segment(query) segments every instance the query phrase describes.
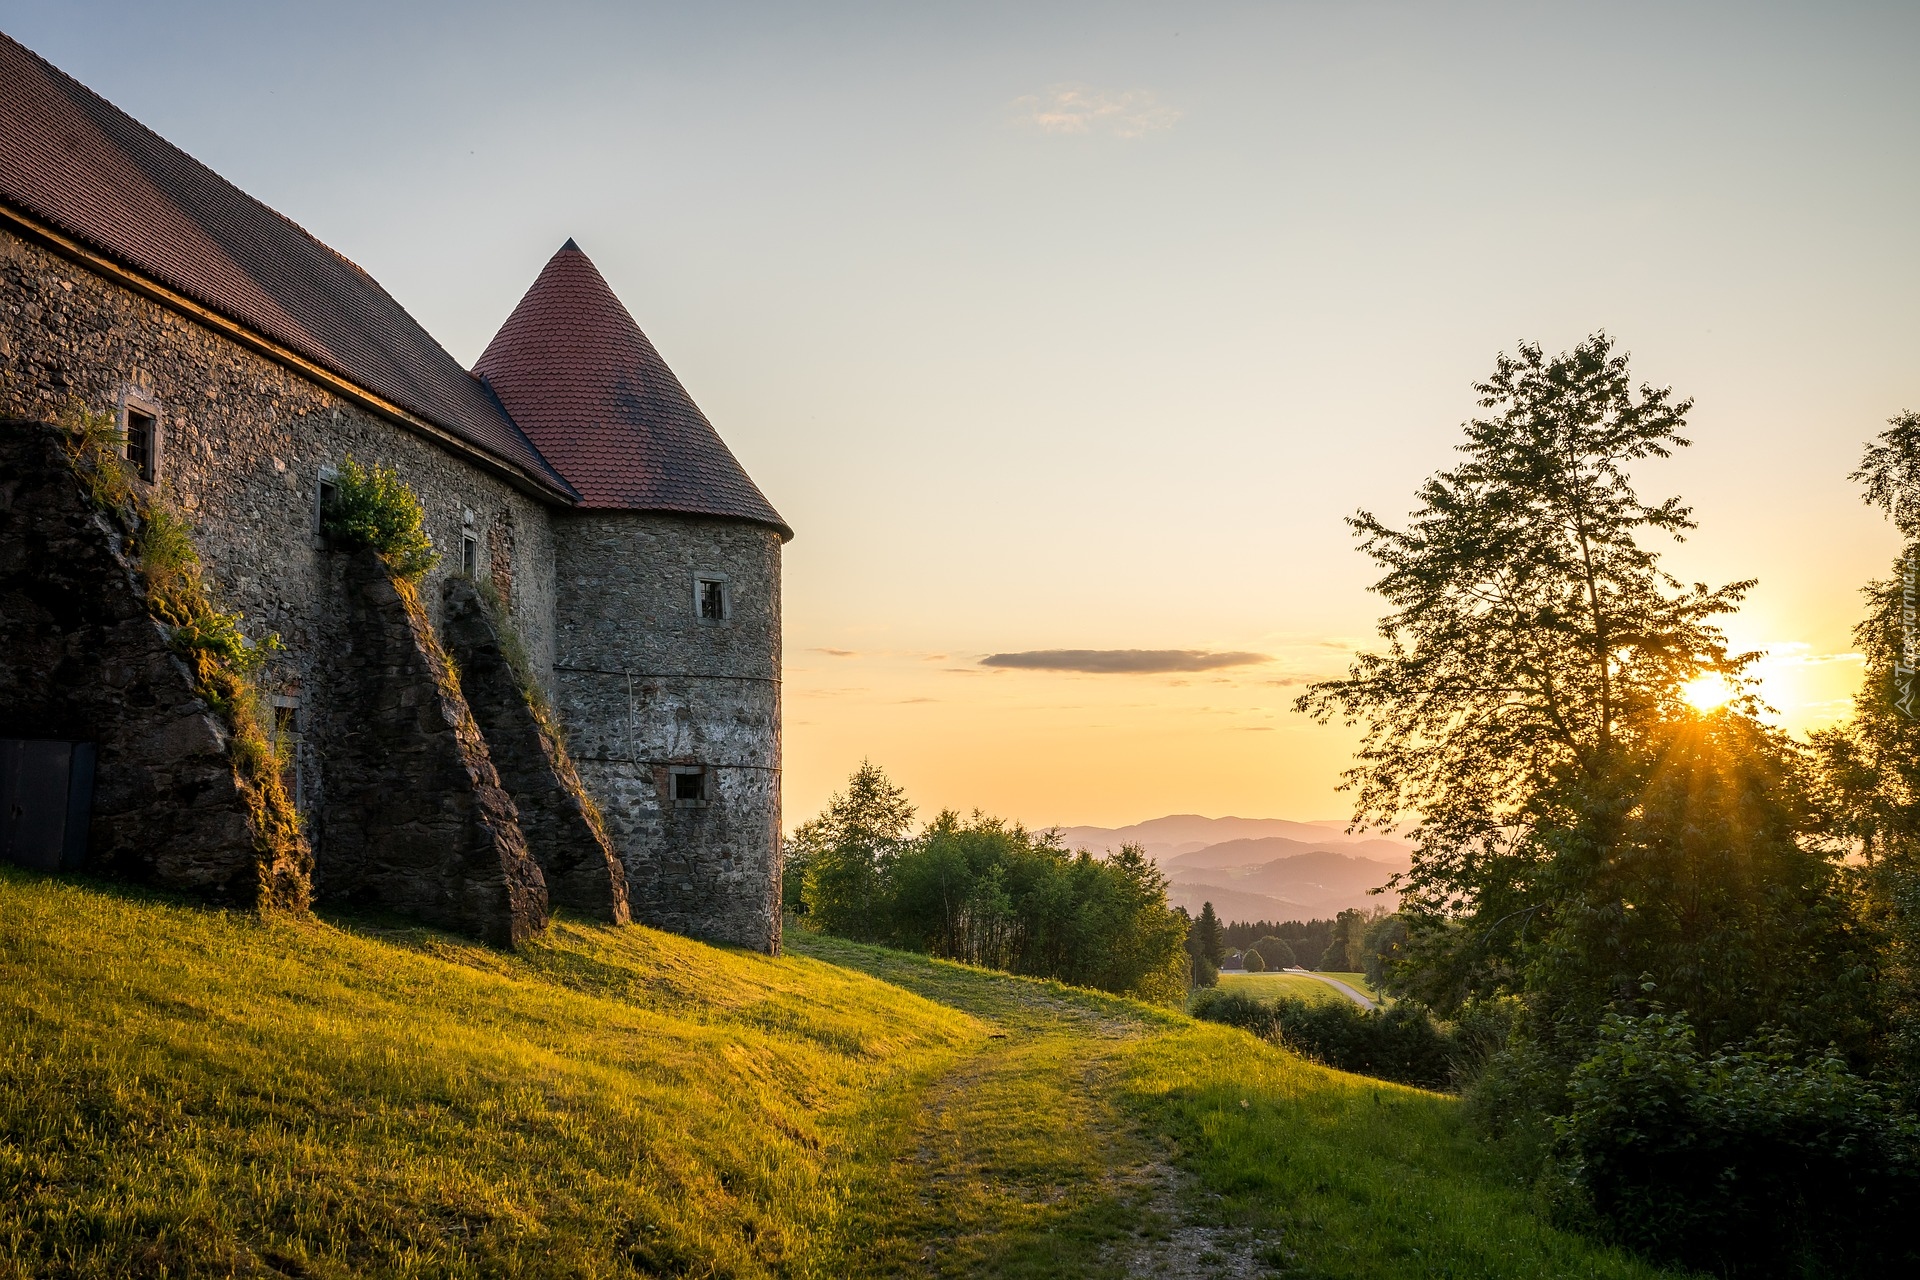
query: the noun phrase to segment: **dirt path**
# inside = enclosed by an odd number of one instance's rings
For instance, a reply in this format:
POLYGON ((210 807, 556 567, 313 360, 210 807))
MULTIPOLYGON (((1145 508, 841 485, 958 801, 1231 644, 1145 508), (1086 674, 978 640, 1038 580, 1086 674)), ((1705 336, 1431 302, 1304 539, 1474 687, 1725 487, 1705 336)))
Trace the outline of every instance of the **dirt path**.
POLYGON ((1126 1006, 1030 982, 948 984, 924 970, 888 976, 979 1017, 986 1031, 980 1042, 902 1106, 873 1163, 876 1174, 859 1194, 861 1221, 850 1229, 849 1269, 858 1273, 937 1276, 1260 1277, 1272 1274, 1256 1260, 1264 1241, 1206 1220, 1207 1205, 1161 1144, 1117 1103, 1125 1057, 1147 1038, 1167 1031, 1126 1006))

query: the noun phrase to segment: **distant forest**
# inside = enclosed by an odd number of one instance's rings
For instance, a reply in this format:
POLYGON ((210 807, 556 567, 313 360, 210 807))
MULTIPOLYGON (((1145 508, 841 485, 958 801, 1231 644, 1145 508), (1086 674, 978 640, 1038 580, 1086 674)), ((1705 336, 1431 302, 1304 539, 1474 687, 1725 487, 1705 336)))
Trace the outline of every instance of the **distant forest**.
POLYGON ((1221 936, 1224 946, 1239 950, 1267 937, 1277 937, 1288 943, 1296 955, 1306 961, 1324 954, 1330 944, 1336 923, 1332 918, 1303 921, 1295 920, 1277 923, 1272 921, 1238 922, 1222 926, 1221 936))

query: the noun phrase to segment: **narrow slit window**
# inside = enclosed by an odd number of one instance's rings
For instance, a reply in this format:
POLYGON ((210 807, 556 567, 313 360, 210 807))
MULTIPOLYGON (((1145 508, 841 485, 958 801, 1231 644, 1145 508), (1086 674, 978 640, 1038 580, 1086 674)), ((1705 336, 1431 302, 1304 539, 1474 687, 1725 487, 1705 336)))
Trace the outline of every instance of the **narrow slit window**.
POLYGON ((324 532, 326 521, 336 507, 338 492, 337 484, 332 478, 324 476, 318 483, 315 517, 316 532, 324 532))
POLYGON ((469 531, 462 537, 462 571, 470 578, 477 578, 478 570, 478 539, 469 531))
POLYGON ((155 480, 157 455, 157 418, 153 414, 130 408, 126 412, 126 458, 142 481, 150 483, 155 480))

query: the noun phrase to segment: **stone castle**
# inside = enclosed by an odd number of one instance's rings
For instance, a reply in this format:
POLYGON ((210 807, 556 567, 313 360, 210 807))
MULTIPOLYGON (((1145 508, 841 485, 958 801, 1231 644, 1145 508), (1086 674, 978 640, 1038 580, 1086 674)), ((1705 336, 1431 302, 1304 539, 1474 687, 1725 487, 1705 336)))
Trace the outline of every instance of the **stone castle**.
POLYGON ((232 744, 144 605, 129 538, 94 508, 62 460, 56 423, 73 411, 112 415, 136 481, 185 516, 218 608, 242 613, 250 638, 280 637, 263 676, 311 860, 270 874, 306 878, 315 901, 359 904, 510 944, 545 925, 550 904, 609 921, 628 919, 771 951, 780 946, 780 552, 792 535, 586 256, 570 239, 555 253, 469 372, 365 272, 16 43, 0 36, 0 685, 0 854, 33 865, 90 869, 235 902, 272 898, 228 759, 232 744), (328 545, 320 515, 347 461, 391 467, 419 499, 439 561, 412 593, 371 559, 328 545))

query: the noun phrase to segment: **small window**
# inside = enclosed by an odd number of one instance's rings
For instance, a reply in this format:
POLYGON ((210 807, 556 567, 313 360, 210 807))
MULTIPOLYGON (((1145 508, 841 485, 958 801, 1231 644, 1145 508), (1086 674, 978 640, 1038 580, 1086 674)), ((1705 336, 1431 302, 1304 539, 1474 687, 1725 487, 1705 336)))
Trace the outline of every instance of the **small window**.
POLYGON ((478 566, 478 540, 470 530, 462 535, 462 572, 470 578, 477 578, 478 566))
POLYGON ((723 624, 729 621, 731 604, 729 587, 723 575, 696 575, 694 582, 694 600, 696 619, 705 624, 723 624))
POLYGON ((672 766, 669 772, 670 795, 675 807, 703 807, 708 802, 707 783, 707 774, 704 766, 672 766))
POLYGON ((315 517, 315 534, 323 533, 325 526, 325 522, 336 506, 338 497, 337 473, 330 466, 321 471, 316 494, 315 517))
POLYGON ((126 413, 126 457, 141 480, 151 483, 155 480, 157 471, 158 423, 156 415, 129 406, 126 413))

